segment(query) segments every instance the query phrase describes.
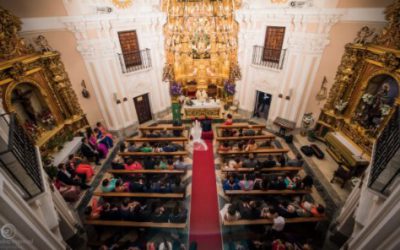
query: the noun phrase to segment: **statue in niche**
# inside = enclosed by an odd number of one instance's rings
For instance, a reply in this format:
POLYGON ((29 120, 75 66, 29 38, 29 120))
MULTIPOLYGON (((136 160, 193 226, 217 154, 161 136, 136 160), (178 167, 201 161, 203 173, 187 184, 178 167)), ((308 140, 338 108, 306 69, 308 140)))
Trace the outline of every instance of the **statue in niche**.
POLYGON ((361 125, 368 130, 373 133, 378 129, 384 119, 390 112, 392 103, 391 99, 389 95, 390 91, 390 84, 385 81, 374 96, 373 93, 366 92, 362 97, 360 109, 356 113, 356 121, 361 125))

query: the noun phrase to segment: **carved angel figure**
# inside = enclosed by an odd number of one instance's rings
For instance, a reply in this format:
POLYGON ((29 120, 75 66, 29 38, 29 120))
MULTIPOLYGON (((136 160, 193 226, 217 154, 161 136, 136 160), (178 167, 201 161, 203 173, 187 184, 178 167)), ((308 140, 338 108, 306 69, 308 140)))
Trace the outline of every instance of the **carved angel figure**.
POLYGON ((52 47, 49 45, 47 40, 43 35, 39 35, 35 40, 36 45, 38 45, 42 52, 53 51, 52 47))
POLYGON ((371 39, 374 33, 374 29, 371 29, 367 26, 363 26, 359 32, 358 30, 357 36, 354 40, 354 43, 363 44, 367 43, 368 42, 370 41, 366 41, 371 39))

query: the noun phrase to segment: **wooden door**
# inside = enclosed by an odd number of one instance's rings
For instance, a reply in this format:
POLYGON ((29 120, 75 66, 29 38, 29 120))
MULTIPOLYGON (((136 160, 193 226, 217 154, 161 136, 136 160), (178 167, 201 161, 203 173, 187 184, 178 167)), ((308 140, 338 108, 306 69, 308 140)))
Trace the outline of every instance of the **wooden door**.
POLYGON ((144 123, 148 121, 152 120, 152 116, 150 104, 148 94, 146 94, 133 98, 136 111, 139 123, 140 124, 144 123))
POLYGON ((263 59, 264 61, 273 62, 279 63, 283 44, 285 32, 285 27, 268 26, 266 32, 264 47, 263 59))

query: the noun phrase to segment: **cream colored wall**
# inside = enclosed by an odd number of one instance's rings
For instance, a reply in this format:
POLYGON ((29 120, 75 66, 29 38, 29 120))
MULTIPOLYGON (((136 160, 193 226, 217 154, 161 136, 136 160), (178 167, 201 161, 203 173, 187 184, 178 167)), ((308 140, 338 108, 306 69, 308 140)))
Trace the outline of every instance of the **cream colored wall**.
POLYGON ((64 5, 62 0, 0 0, 0 6, 10 11, 15 15, 22 18, 33 17, 38 17, 59 16, 63 16, 67 15, 64 5))
POLYGON ((90 124, 94 125, 98 121, 103 121, 94 93, 90 79, 83 60, 80 54, 76 49, 76 41, 72 33, 68 31, 49 31, 51 32, 31 33, 20 34, 29 42, 34 38, 41 34, 45 36, 52 48, 60 52, 62 60, 64 63, 72 85, 78 97, 78 100, 85 114, 86 114, 90 124), (82 89, 81 84, 81 80, 85 80, 86 85, 91 95, 89 99, 83 98, 81 93, 82 89))
POLYGON ((384 25, 384 23, 348 23, 340 22, 333 26, 330 36, 331 38, 330 44, 326 48, 322 56, 321 61, 313 86, 315 86, 312 91, 307 105, 306 112, 313 112, 315 119, 319 116, 320 111, 323 106, 324 102, 319 103, 315 98, 321 86, 324 75, 327 76, 328 84, 327 83, 328 91, 334 82, 334 79, 344 51, 344 46, 348 43, 353 41, 357 33, 362 27, 366 25, 379 31, 384 25))
POLYGON ((340 8, 374 8, 385 7, 394 2, 394 0, 339 0, 337 7, 340 8))

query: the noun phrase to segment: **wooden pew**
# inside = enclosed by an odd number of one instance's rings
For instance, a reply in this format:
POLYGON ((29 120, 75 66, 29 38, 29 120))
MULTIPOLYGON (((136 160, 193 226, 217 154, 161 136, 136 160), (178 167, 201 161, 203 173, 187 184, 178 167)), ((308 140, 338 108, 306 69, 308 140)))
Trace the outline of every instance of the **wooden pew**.
MULTIPOLYGON (((303 168, 301 167, 286 166, 282 167, 277 167, 267 168, 263 168, 256 171, 265 172, 297 172, 301 170, 303 168)), ((221 169, 221 172, 253 172, 256 170, 253 168, 239 168, 235 169, 221 169)))
POLYGON ((299 195, 310 194, 311 192, 311 190, 293 190, 286 189, 282 190, 251 190, 247 191, 241 190, 227 190, 223 192, 227 195, 285 195, 283 196, 290 195, 299 195))
POLYGON ((216 129, 241 129, 239 128, 246 129, 261 130, 265 128, 266 126, 263 124, 257 124, 239 123, 235 123, 231 125, 224 125, 222 124, 216 125, 216 129))
POLYGON ((223 141, 235 141, 246 140, 244 141, 250 140, 252 139, 256 141, 257 140, 274 140, 275 138, 275 136, 271 134, 263 134, 263 135, 245 136, 239 136, 221 137, 216 137, 216 140, 220 142, 223 141))
POLYGON ((154 169, 148 170, 145 169, 141 170, 109 170, 108 173, 113 174, 185 174, 185 171, 183 170, 168 170, 154 169))
MULTIPOLYGON (((226 226, 241 226, 260 225, 273 224, 273 220, 271 219, 256 219, 254 220, 247 220, 227 221, 223 220, 223 225, 226 226)), ((323 216, 321 217, 307 217, 289 218, 285 218, 285 223, 303 223, 318 222, 327 220, 327 217, 323 216)))
POLYGON ((148 193, 144 192, 142 193, 122 192, 105 192, 107 193, 101 192, 94 192, 95 197, 96 196, 105 197, 126 197, 145 198, 172 198, 181 199, 185 197, 185 193, 148 193))
POLYGON ((139 137, 129 138, 125 140, 128 142, 182 142, 184 143, 188 141, 188 139, 189 138, 181 136, 183 137, 159 137, 155 138, 143 137, 139 137))
POLYGON ((251 154, 258 155, 265 154, 263 155, 279 154, 288 153, 289 151, 289 149, 281 148, 283 149, 275 148, 260 148, 255 150, 249 151, 218 151, 218 154, 222 156, 231 155, 236 155, 251 154))
POLYGON ((119 155, 122 156, 184 156, 188 155, 188 151, 177 151, 175 152, 120 152, 119 155))
POLYGON ((145 222, 124 221, 114 220, 87 220, 86 219, 85 224, 89 225, 100 226, 105 226, 126 227, 132 227, 153 228, 161 228, 182 229, 186 228, 186 223, 165 223, 145 222))
POLYGON ((180 125, 182 126, 174 126, 171 124, 158 124, 160 125, 150 126, 146 125, 142 126, 139 126, 139 128, 140 132, 149 131, 166 130, 178 130, 182 131, 186 129, 186 126, 180 125))

